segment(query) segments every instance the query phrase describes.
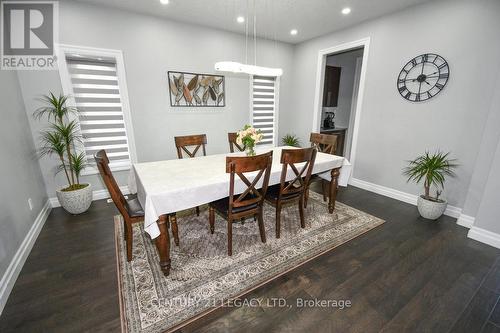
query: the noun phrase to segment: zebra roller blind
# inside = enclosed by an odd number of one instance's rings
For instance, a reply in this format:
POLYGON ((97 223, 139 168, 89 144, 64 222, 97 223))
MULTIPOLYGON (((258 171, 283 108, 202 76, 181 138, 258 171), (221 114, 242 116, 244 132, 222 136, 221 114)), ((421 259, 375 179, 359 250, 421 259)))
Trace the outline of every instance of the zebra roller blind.
POLYGON ((253 76, 252 81, 252 124, 256 129, 260 129, 264 136, 262 141, 257 145, 275 145, 277 108, 276 103, 277 89, 276 78, 274 77, 253 76))
POLYGON ((105 149, 110 160, 110 167, 125 167, 131 165, 131 159, 126 126, 122 105, 122 101, 117 73, 116 59, 110 58, 103 58, 93 59, 82 57, 67 56, 66 60, 76 106, 79 110, 79 121, 84 143, 84 147, 88 162, 95 165, 93 155, 100 149, 105 149))

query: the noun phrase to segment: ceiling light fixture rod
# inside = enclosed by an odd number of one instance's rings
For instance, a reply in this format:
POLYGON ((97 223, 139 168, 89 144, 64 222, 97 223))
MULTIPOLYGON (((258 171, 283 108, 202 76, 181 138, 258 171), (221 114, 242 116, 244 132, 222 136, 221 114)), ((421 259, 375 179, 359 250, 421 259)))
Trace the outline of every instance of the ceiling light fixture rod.
POLYGON ((254 65, 248 65, 248 50, 249 28, 249 0, 247 0, 246 3, 247 9, 245 27, 245 64, 232 61, 221 61, 215 63, 214 68, 216 71, 237 73, 243 73, 251 75, 279 77, 283 74, 283 70, 280 68, 273 68, 257 66, 257 30, 256 26, 257 22, 256 13, 256 0, 253 0, 253 34, 254 44, 253 48, 254 54, 254 65))
POLYGON ((249 27, 248 22, 248 14, 249 6, 248 1, 250 0, 246 0, 246 18, 245 23, 246 27, 245 30, 245 63, 248 63, 248 31, 249 27))
POLYGON ((253 25, 254 33, 254 64, 256 67, 257 63, 257 45, 256 26, 256 8, 255 4, 256 0, 253 0, 253 7, 254 21, 253 25))

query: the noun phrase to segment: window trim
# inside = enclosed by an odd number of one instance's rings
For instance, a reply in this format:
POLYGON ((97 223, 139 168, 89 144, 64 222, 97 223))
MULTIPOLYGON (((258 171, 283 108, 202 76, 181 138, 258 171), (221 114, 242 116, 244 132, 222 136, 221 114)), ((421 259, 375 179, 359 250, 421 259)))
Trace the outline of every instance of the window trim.
MULTIPOLYGON (((263 144, 258 147, 274 147, 278 146, 279 110, 280 81, 280 77, 275 77, 275 91, 274 100, 274 115, 273 138, 273 142, 269 144, 263 144)), ((249 75, 249 94, 250 98, 249 99, 249 123, 254 127, 253 118, 253 93, 254 79, 254 75, 249 75)))
MULTIPOLYGON (((134 132, 132 121, 126 78, 126 74, 122 50, 107 49, 81 46, 62 44, 56 44, 57 60, 62 89, 64 94, 70 96, 69 101, 72 105, 76 105, 76 103, 66 60, 66 55, 71 53, 80 54, 92 57, 112 57, 116 59, 116 64, 118 83, 120 90, 120 97, 122 104, 122 109, 129 152, 129 155, 131 163, 136 163, 137 159, 134 132)), ((117 171, 130 170, 132 164, 118 164, 110 167, 112 171, 117 171)), ((82 171, 82 176, 99 174, 97 167, 89 166, 82 171)), ((84 151, 84 147, 80 147, 80 151, 84 151)), ((75 117, 78 122, 78 117, 75 117)))

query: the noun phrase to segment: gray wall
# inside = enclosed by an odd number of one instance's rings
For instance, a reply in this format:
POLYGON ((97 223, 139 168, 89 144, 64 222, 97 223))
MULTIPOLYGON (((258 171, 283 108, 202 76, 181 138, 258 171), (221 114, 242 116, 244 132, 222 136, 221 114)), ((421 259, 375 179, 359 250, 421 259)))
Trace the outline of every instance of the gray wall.
POLYGON ((4 274, 13 257, 47 200, 47 197, 39 165, 36 159, 34 144, 23 102, 16 73, 12 71, 0 71, 0 95, 2 120, 0 124, 0 155, 2 159, 0 166, 0 210, 1 214, 0 231, 0 279, 4 274), (32 198, 33 210, 29 210, 28 198, 32 198))
POLYGON ((451 151, 461 164, 457 178, 447 182, 447 188, 444 194, 452 205, 462 208, 474 167, 493 92, 500 55, 500 45, 497 41, 500 28, 500 1, 495 0, 463 1, 432 1, 430 2, 298 45, 295 50, 293 79, 294 85, 292 109, 280 113, 280 132, 297 133, 305 143, 312 126, 318 50, 367 37, 371 38, 362 113, 360 119, 359 137, 353 174, 355 178, 414 194, 422 193, 421 186, 406 183, 400 172, 406 161, 427 150, 441 149, 445 151, 451 151), (451 77, 448 84, 441 94, 424 103, 410 103, 401 97, 396 88, 396 78, 402 67, 409 59, 426 52, 435 52, 447 59, 451 70, 451 77))
POLYGON ((480 202, 476 218, 474 223, 474 227, 482 228, 500 235, 500 209, 499 200, 500 178, 500 144, 497 144, 496 150, 494 155, 489 174, 482 198, 480 202))
MULTIPOLYGON (((166 72, 172 70, 211 73, 215 62, 223 60, 245 61, 245 36, 236 34, 108 8, 69 2, 60 2, 60 43, 123 50, 138 161, 147 161, 176 158, 173 137, 177 135, 206 133, 208 137, 207 154, 213 154, 228 151, 227 132, 237 130, 249 122, 249 76, 226 76, 227 107, 223 108, 170 108, 166 72)), ((293 55, 293 46, 259 39, 257 47, 257 61, 259 65, 283 67, 284 74, 281 80, 280 99, 280 110, 290 109, 291 74, 293 55)), ((19 74, 26 105, 29 112, 37 107, 36 97, 49 91, 60 92, 61 88, 58 72, 26 72, 19 74)), ((51 160, 43 160, 41 164, 49 196, 54 196, 56 189, 65 185, 63 176, 54 179, 51 160)), ((98 176, 90 176, 83 179, 92 183, 96 189, 104 188, 98 176)), ((116 177, 122 186, 127 183, 127 172, 119 172, 116 177)), ((35 133, 41 125, 31 121, 35 133)))
MULTIPOLYGON (((463 210, 463 214, 475 217, 484 194, 484 191, 489 181, 489 177, 494 176, 489 173, 496 169, 492 166, 495 155, 495 150, 500 140, 500 132, 499 128, 500 120, 500 69, 497 75, 497 82, 494 88, 494 95, 492 99, 489 114, 483 132, 482 140, 478 148, 478 156, 475 165, 463 210)), ((499 195, 497 191, 496 197, 497 203, 499 195)), ((497 164, 496 171, 498 172, 500 169, 497 164)))

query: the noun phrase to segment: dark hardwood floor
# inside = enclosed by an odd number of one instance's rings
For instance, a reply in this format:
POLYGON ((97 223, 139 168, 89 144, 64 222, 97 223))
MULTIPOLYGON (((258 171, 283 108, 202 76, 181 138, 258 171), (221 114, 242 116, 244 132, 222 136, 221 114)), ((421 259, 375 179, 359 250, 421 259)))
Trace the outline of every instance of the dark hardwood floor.
MULTIPOLYGON (((414 206, 352 187, 340 191, 337 200, 384 219, 388 222, 248 294, 246 298, 268 299, 283 298, 290 304, 295 304, 297 298, 317 299, 351 300, 352 306, 344 309, 322 308, 284 308, 267 306, 259 307, 222 308, 182 329, 182 332, 242 332, 246 331, 267 332, 500 332, 500 251, 467 238, 467 229, 456 225, 454 218, 442 217, 438 223, 420 219, 414 206)), ((47 332, 120 331, 120 326, 112 216, 117 213, 113 205, 98 200, 88 213, 78 216, 70 216, 61 209, 53 210, 23 268, 0 319, 0 332, 47 332)))

